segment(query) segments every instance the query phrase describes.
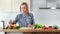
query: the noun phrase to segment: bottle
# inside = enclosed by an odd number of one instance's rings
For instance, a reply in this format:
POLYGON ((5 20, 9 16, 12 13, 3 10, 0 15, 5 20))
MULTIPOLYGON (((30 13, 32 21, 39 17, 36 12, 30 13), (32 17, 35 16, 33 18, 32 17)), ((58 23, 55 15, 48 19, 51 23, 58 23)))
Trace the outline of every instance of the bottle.
POLYGON ((5 29, 5 24, 4 20, 1 20, 1 21, 3 24, 3 29, 5 29))

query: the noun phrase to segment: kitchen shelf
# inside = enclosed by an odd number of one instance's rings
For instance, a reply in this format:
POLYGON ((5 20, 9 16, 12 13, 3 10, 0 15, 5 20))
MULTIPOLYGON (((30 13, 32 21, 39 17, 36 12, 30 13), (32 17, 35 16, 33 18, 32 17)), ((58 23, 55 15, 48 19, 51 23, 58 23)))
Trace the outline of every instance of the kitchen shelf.
POLYGON ((38 8, 41 9, 51 9, 49 8, 38 8))
POLYGON ((60 9, 60 8, 56 8, 56 9, 60 9))
MULTIPOLYGON (((50 8, 38 8, 41 9, 52 9, 50 8)), ((60 9, 60 8, 56 8, 56 9, 60 9)))
POLYGON ((34 8, 39 9, 60 9, 60 0, 31 0, 30 5, 31 3, 31 11, 33 9, 34 11, 34 8))

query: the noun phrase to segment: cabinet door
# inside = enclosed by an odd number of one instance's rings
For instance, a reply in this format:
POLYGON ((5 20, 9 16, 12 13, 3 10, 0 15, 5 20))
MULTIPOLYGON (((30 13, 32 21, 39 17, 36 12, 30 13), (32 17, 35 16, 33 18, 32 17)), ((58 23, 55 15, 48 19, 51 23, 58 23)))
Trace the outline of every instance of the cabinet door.
POLYGON ((30 11, 30 0, 11 0, 11 4, 12 8, 11 7, 12 11, 16 11, 17 12, 21 10, 18 8, 20 8, 20 4, 24 2, 26 2, 28 5, 30 11))
POLYGON ((0 0, 0 11, 9 12, 16 12, 20 11, 19 7, 20 9, 20 4, 23 2, 27 2, 30 9, 30 0, 0 0))
POLYGON ((19 10, 19 4, 20 6, 19 1, 20 0, 0 0, 0 11, 7 12, 15 12, 19 10))
POLYGON ((46 8, 46 0, 31 0, 30 4, 31 2, 31 10, 36 9, 42 8, 46 8))
POLYGON ((11 0, 0 0, 0 11, 10 11, 11 9, 11 0))

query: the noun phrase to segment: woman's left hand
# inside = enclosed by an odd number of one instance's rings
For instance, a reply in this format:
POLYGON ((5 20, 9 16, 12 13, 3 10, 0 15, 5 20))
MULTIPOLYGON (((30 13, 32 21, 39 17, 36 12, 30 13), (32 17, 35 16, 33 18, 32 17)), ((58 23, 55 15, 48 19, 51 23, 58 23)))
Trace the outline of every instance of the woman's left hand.
POLYGON ((30 24, 28 24, 28 27, 32 27, 32 25, 30 24))

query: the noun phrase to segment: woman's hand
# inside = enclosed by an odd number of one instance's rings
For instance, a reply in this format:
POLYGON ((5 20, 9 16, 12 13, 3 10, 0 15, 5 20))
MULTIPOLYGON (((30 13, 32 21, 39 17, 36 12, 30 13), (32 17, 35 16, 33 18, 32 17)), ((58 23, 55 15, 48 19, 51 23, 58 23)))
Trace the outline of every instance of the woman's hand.
POLYGON ((12 24, 12 20, 11 19, 7 22, 10 24, 12 24))
POLYGON ((28 27, 32 27, 32 25, 30 24, 28 24, 28 27))

